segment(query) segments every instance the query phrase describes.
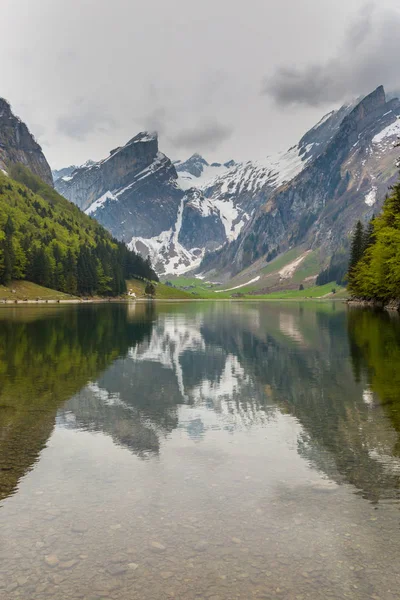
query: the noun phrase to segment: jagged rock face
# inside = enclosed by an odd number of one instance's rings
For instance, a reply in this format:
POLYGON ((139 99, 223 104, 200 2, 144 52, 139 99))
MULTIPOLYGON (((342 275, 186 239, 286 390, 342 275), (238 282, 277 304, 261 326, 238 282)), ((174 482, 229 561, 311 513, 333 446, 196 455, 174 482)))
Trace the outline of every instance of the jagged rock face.
POLYGON ((178 180, 179 184, 182 189, 189 189, 192 187, 203 188, 209 184, 212 180, 226 172, 236 164, 233 160, 223 164, 216 162, 210 164, 199 154, 195 153, 190 158, 183 162, 181 161, 175 161, 174 165, 178 174, 178 180))
POLYGON ((184 162, 176 161, 175 166, 177 172, 187 172, 196 177, 200 177, 204 170, 204 166, 209 166, 209 164, 200 154, 194 153, 189 159, 184 162))
POLYGON ((195 248, 209 250, 213 250, 217 247, 222 245, 226 240, 225 228, 219 211, 211 202, 206 200, 198 190, 192 190, 191 193, 186 195, 187 199, 183 213, 182 225, 179 237, 179 242, 186 248, 195 248))
POLYGON ((344 117, 351 112, 355 105, 349 104, 324 116, 317 125, 304 135, 298 143, 286 152, 274 156, 270 156, 261 161, 250 161, 243 163, 236 163, 232 160, 224 166, 230 167, 227 171, 203 186, 202 190, 206 198, 210 199, 220 210, 226 227, 227 240, 232 243, 224 251, 219 253, 218 257, 208 256, 205 267, 224 271, 228 265, 228 274, 236 272, 238 267, 232 261, 235 256, 235 249, 238 245, 237 238, 246 225, 246 231, 250 228, 251 217, 265 204, 277 188, 289 182, 319 155, 323 153, 330 141, 337 132, 344 117))
POLYGON ((344 107, 325 121, 319 128, 322 135, 317 142, 311 140, 316 133, 315 128, 303 137, 301 143, 305 149, 301 156, 309 156, 306 166, 292 179, 271 190, 262 189, 265 193, 265 199, 255 211, 252 218, 243 229, 239 237, 216 255, 207 257, 201 269, 223 271, 232 275, 273 252, 278 253, 300 244, 309 249, 320 248, 322 257, 327 259, 339 248, 348 245, 349 234, 357 219, 367 220, 375 212, 379 211, 388 187, 396 176, 396 163, 397 151, 393 149, 392 141, 400 131, 397 118, 400 113, 400 103, 396 98, 387 103, 383 86, 378 89, 352 107, 344 107))
POLYGON ((264 265, 270 258, 295 246, 301 246, 303 251, 319 248, 321 261, 326 262, 335 251, 347 243, 349 232, 358 218, 366 219, 379 209, 387 188, 396 176, 395 153, 390 144, 400 131, 396 119, 400 112, 400 103, 396 98, 388 102, 382 86, 367 97, 329 113, 294 146, 284 153, 258 161, 209 165, 198 153, 184 162, 177 161, 173 164, 165 155, 159 152, 157 135, 142 133, 98 163, 88 163, 57 180, 56 189, 98 220, 117 237, 145 256, 150 256, 158 274, 179 274, 198 266, 202 272, 216 271, 219 280, 229 278, 255 262, 264 265))
POLYGON ((75 165, 71 165, 67 167, 62 168, 58 170, 52 170, 53 180, 55 183, 59 179, 63 179, 64 181, 68 181, 72 178, 72 174, 77 170, 82 168, 91 166, 95 164, 95 162, 91 160, 87 160, 84 164, 79 166, 75 165))
MULTIPOLYGON (((142 133, 130 140, 125 146, 117 148, 111 151, 110 156, 103 160, 93 164, 80 167, 73 172, 70 177, 59 180, 56 187, 59 192, 77 205, 84 211, 97 200, 113 190, 121 190, 140 178, 146 179, 150 172, 144 171, 151 166, 157 157, 158 151, 158 142, 156 134, 142 133)), ((168 159, 160 154, 159 161, 163 161, 165 179, 176 176, 174 168, 168 159)))
POLYGON ((52 170, 53 181, 55 182, 59 179, 64 177, 67 178, 71 176, 74 171, 78 168, 77 165, 70 165, 72 166, 62 168, 58 170, 55 170, 57 169, 52 170))
POLYGON ((7 171, 7 164, 22 163, 49 185, 53 185, 53 180, 51 170, 39 144, 37 143, 25 124, 19 118, 14 115, 8 102, 0 97, 0 168, 7 171))
POLYGON ((56 180, 55 185, 58 191, 95 218, 115 236, 146 257, 150 257, 159 274, 181 272, 200 262, 205 250, 215 249, 226 241, 225 229, 218 209, 209 205, 200 191, 193 189, 185 191, 178 185, 178 176, 174 166, 168 158, 158 150, 158 140, 156 135, 145 132, 136 136, 125 145, 112 151, 109 157, 97 163, 87 163, 56 180))

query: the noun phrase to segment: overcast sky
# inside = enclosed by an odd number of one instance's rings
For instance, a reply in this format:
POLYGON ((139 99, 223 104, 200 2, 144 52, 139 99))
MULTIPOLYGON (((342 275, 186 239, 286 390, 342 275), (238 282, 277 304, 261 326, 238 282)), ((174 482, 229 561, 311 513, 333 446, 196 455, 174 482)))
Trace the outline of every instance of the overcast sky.
POLYGON ((143 129, 158 130, 161 150, 172 158, 185 158, 195 151, 201 152, 208 160, 243 160, 262 157, 290 146, 327 111, 349 98, 367 93, 383 82, 387 90, 400 89, 400 11, 399 0, 380 0, 376 3, 361 0, 151 0, 0 0, 1 33, 0 38, 0 94, 11 102, 14 110, 28 125, 41 144, 51 165, 58 168, 72 163, 79 164, 89 158, 100 159, 143 129))

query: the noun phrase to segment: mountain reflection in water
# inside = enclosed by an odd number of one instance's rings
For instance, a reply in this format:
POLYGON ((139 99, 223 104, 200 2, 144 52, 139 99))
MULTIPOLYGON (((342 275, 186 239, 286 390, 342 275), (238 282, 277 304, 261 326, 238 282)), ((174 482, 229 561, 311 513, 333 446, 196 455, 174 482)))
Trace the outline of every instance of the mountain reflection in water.
MULTIPOLYGON (((340 303, 207 303, 127 304, 0 310, 0 527, 0 541, 13 551, 3 557, 9 570, 23 580, 13 554, 25 556, 29 582, 12 589, 0 569, 0 590, 6 589, 9 598, 39 598, 37 579, 46 579, 45 593, 54 599, 80 592, 91 578, 79 566, 98 547, 90 566, 101 582, 96 598, 158 597, 171 585, 169 597, 243 597, 261 597, 285 588, 287 597, 320 597, 318 590, 332 589, 332 597, 370 598, 380 590, 379 569, 365 579, 365 560, 356 560, 349 548, 349 563, 364 572, 363 585, 340 574, 339 564, 327 566, 333 552, 341 563, 340 550, 332 545, 333 536, 348 542, 349 517, 374 554, 400 550, 400 536, 386 543, 384 531, 391 532, 398 519, 400 471, 400 372, 400 323, 397 317, 361 310, 348 310, 340 303), (49 555, 64 563, 77 560, 70 581, 45 563, 49 555), (192 558, 200 554, 207 558, 202 569, 219 571, 204 588, 192 558), (20 521, 21 510, 32 509, 43 493, 47 501, 38 506, 32 526, 20 521), (35 540, 44 525, 57 514, 58 527, 35 540), (170 555, 160 538, 182 543, 182 550, 170 555), (153 576, 158 567, 165 576, 146 589, 143 578, 153 576), (375 530, 374 508, 379 507, 385 518, 375 530), (317 548, 320 562, 313 580, 311 563, 317 548), (122 559, 108 567, 110 548, 122 559), (185 565, 186 577, 175 571, 175 560, 185 565), (297 591, 289 582, 303 577, 297 591), (287 581, 288 566, 298 564, 287 581), (297 528, 297 538, 292 537, 291 520, 297 528), (135 532, 135 542, 126 539, 129 531, 135 532), (265 560, 277 565, 266 571, 265 560), (167 564, 157 565, 168 554, 167 564)), ((393 583, 398 575, 393 562, 384 575, 393 583)))

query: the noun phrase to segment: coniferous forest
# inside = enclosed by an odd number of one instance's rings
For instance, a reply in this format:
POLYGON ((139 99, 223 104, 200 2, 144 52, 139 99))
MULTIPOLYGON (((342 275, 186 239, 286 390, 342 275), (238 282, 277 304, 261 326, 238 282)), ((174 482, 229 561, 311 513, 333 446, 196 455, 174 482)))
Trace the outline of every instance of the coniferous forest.
POLYGON ((23 279, 70 294, 115 296, 126 292, 126 279, 137 277, 159 281, 148 260, 129 250, 125 244, 117 241, 96 221, 83 213, 79 208, 64 198, 20 163, 10 167, 8 176, 0 172, 0 284, 8 284, 13 280, 23 279))
POLYGON ((400 298, 400 181, 391 188, 390 195, 386 198, 381 214, 371 220, 365 228, 360 221, 356 225, 352 241, 348 278, 348 287, 353 296, 385 302, 400 298))

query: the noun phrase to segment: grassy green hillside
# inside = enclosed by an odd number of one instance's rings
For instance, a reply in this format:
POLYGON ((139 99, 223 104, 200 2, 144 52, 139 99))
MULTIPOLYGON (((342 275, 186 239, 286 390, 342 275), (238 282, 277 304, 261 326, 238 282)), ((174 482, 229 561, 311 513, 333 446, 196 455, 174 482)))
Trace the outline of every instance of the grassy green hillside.
MULTIPOLYGON (((155 298, 158 299, 193 299, 196 297, 191 294, 183 290, 173 287, 168 286, 162 283, 154 283, 156 291, 155 298)), ((143 280, 131 279, 126 282, 128 292, 131 291, 136 294, 137 299, 145 296, 145 290, 146 284, 143 280)))
POLYGON ((135 276, 158 280, 156 275, 149 264, 138 255, 128 250, 125 244, 118 242, 99 224, 21 165, 11 165, 8 176, 0 172, 0 283, 7 286, 11 280, 27 280, 68 294, 89 295, 117 295, 126 292, 125 280, 135 276))
POLYGON ((9 286, 0 285, 0 301, 27 300, 31 301, 34 300, 69 300, 74 298, 74 296, 58 291, 41 286, 32 282, 20 280, 10 282, 9 286))
MULTIPOLYGON (((313 298, 315 299, 327 297, 338 298, 347 298, 347 292, 345 288, 337 285, 334 281, 322 286, 312 285, 302 290, 296 289, 283 289, 264 294, 257 292, 257 287, 253 285, 244 286, 238 289, 229 290, 230 284, 223 285, 217 284, 211 284, 194 277, 177 277, 168 279, 177 290, 186 293, 189 297, 199 299, 212 299, 216 300, 231 299, 235 298, 256 300, 269 299, 306 299, 313 298), (225 289, 229 291, 222 291, 225 289)), ((172 291, 175 288, 167 288, 172 291)))

